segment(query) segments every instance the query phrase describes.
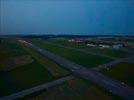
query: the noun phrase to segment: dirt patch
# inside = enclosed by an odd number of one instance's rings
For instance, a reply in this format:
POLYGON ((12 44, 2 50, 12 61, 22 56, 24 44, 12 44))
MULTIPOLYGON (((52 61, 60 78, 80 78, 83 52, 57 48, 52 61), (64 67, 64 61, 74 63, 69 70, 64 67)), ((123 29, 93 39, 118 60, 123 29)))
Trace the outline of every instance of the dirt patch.
POLYGON ((33 62, 33 58, 32 57, 28 55, 23 55, 25 56, 19 56, 10 58, 5 61, 1 64, 2 68, 1 66, 1 70, 5 71, 9 71, 15 68, 23 66, 29 64, 33 62))

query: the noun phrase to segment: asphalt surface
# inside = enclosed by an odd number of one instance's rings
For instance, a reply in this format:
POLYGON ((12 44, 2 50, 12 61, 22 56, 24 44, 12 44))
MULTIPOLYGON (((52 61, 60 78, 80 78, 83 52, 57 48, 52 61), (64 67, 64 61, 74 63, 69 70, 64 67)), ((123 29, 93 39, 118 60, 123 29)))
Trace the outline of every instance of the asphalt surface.
POLYGON ((71 80, 75 78, 74 76, 70 75, 71 76, 67 76, 63 78, 50 82, 37 86, 29 89, 18 92, 4 97, 1 97, 0 100, 11 100, 18 99, 16 100, 23 98, 23 97, 28 95, 42 90, 47 89, 54 86, 61 84, 66 81, 71 80))
POLYGON ((116 95, 120 96, 125 99, 128 100, 134 100, 134 87, 129 86, 125 84, 122 84, 118 81, 112 79, 104 75, 97 71, 87 69, 82 66, 79 65, 73 62, 66 59, 48 51, 40 48, 34 45, 34 44, 29 43, 25 45, 28 45, 26 46, 36 51, 54 61, 64 67, 72 71, 74 75, 81 77, 90 81, 96 84, 101 87, 102 87, 106 90, 116 95))
POLYGON ((92 68, 94 70, 99 71, 103 69, 110 68, 114 65, 122 62, 134 62, 134 56, 129 56, 131 57, 124 58, 120 58, 118 59, 105 64, 92 68))

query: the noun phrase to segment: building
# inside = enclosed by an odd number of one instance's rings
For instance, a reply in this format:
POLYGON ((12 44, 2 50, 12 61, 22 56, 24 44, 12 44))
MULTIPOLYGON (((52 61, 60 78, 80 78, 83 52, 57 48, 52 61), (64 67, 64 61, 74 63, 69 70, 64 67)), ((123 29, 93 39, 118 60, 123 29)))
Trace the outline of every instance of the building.
POLYGON ((93 44, 87 44, 87 46, 94 47, 98 46, 97 45, 93 44))
POLYGON ((113 47, 111 48, 118 49, 123 47, 123 44, 115 44, 111 46, 113 47))
POLYGON ((79 38, 75 38, 77 39, 69 39, 68 42, 79 43, 85 42, 85 39, 79 38))
POLYGON ((109 45, 101 44, 98 46, 101 48, 110 48, 110 46, 109 45))
POLYGON ((75 40, 74 39, 70 39, 70 40, 67 41, 69 42, 75 42, 75 40))

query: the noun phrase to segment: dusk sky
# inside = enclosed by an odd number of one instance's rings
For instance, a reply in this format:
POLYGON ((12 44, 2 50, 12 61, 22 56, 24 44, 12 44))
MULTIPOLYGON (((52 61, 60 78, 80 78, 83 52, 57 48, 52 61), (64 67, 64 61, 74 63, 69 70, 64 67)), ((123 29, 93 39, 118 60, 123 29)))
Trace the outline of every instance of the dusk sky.
POLYGON ((0 0, 0 34, 90 34, 94 35, 99 34, 97 35, 106 34, 112 34, 117 35, 121 34, 128 35, 134 35, 134 0, 0 0))

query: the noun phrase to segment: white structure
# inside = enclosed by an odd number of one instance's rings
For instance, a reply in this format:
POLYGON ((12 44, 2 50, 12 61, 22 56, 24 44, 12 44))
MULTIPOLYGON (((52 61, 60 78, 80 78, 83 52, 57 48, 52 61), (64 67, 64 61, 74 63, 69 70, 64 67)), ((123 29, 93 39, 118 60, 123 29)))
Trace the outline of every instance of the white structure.
POLYGON ((87 46, 94 47, 96 47, 96 45, 92 44, 87 44, 87 46))
POLYGON ((74 39, 70 39, 70 40, 67 41, 69 42, 75 42, 75 40, 74 39))
POLYGON ((102 45, 102 44, 98 46, 101 48, 110 48, 110 46, 108 45, 102 45))
POLYGON ((112 48, 117 49, 122 48, 124 46, 121 44, 114 44, 112 47, 112 48))

